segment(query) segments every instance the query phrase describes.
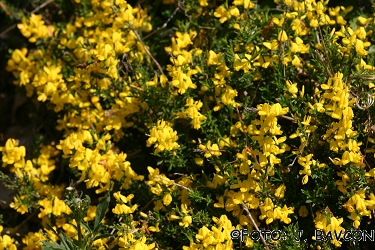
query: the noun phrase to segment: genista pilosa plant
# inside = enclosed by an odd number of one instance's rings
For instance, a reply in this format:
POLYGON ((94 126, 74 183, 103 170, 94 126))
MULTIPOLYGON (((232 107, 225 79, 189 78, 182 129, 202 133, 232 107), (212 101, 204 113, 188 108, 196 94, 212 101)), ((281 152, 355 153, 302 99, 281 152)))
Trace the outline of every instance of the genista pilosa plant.
POLYGON ((16 26, 33 46, 13 50, 6 69, 14 75, 14 84, 24 91, 26 97, 46 106, 53 122, 52 135, 42 137, 33 156, 14 137, 8 140, 2 150, 2 165, 8 174, 1 173, 1 178, 15 193, 11 206, 12 212, 30 216, 40 222, 35 230, 19 231, 18 224, 1 226, 0 249, 214 249, 218 250, 239 249, 372 249, 375 242, 344 240, 344 232, 352 230, 374 234, 375 185, 374 88, 374 38, 375 20, 373 15, 356 16, 351 13, 352 7, 330 7, 328 1, 298 0, 275 1, 276 9, 263 8, 253 1, 167 0, 156 3, 128 3, 123 0, 74 0, 75 13, 68 23, 47 23, 41 14, 31 14, 16 26), (261 235, 257 240, 249 236, 232 239, 235 228, 239 232, 258 230, 280 230, 281 237, 261 235), (339 237, 321 238, 316 231, 339 237))

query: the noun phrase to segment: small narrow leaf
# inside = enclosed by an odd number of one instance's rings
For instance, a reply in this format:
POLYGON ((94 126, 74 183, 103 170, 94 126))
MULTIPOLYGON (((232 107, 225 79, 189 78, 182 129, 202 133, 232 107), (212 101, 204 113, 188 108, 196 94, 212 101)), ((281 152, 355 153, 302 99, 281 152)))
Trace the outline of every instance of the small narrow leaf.
POLYGON ((104 238, 112 238, 113 236, 113 235, 109 233, 104 233, 106 234, 102 234, 95 237, 93 241, 104 238))
POLYGON ((105 216, 106 211, 109 205, 110 199, 110 195, 107 195, 107 197, 100 200, 100 201, 97 207, 95 220, 94 223, 94 232, 96 232, 98 228, 100 223, 105 216))
POLYGON ((42 248, 41 246, 42 250, 68 250, 65 247, 60 245, 56 243, 52 243, 45 241, 43 241, 43 245, 42 248))

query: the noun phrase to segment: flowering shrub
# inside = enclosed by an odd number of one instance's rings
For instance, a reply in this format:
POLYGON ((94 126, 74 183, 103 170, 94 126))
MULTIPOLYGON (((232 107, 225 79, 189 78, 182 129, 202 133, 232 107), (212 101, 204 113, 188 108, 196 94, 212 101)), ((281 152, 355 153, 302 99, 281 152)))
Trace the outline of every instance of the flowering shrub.
POLYGON ((52 136, 42 136, 33 155, 13 137, 2 148, 2 165, 1 180, 15 192, 14 199, 9 205, 15 212, 31 216, 40 223, 38 229, 17 233, 22 225, 1 225, 0 249, 185 249, 231 249, 235 248, 272 249, 332 249, 338 247, 361 249, 374 247, 374 242, 344 241, 343 235, 319 241, 314 233, 319 229, 327 234, 359 229, 369 231, 374 230, 375 189, 375 158, 374 117, 374 38, 375 18, 360 16, 350 20, 351 7, 328 7, 328 1, 304 0, 274 0, 278 7, 272 15, 269 9, 263 10, 254 2, 239 0, 228 2, 204 0, 162 1, 167 18, 161 21, 154 7, 129 4, 124 0, 75 0, 75 14, 69 22, 46 24, 41 15, 33 14, 16 26, 33 45, 33 49, 22 48, 13 50, 6 69, 15 76, 14 84, 23 88, 27 97, 46 106, 50 115, 52 136), (257 241, 247 236, 243 241, 230 238, 232 230, 280 230, 288 236, 276 241, 263 236, 257 241), (302 241, 295 240, 297 230, 303 230, 302 241), (167 25, 173 26, 172 33, 165 33, 167 25))

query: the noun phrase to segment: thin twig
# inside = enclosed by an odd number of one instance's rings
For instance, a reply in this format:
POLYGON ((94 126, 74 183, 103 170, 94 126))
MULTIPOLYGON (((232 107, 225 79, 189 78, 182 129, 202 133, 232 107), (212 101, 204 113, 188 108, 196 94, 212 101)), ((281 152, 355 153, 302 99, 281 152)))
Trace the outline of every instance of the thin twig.
POLYGON ((47 0, 46 2, 42 4, 31 12, 31 14, 33 14, 37 12, 38 11, 43 8, 50 3, 54 1, 55 0, 47 0))
POLYGON ((207 151, 206 150, 198 149, 193 149, 194 152, 207 153, 207 152, 210 153, 212 152, 210 151, 215 152, 227 152, 227 150, 219 150, 209 149, 206 145, 207 151))
MULTIPOLYGON (((244 202, 242 202, 242 205, 244 209, 247 213, 248 216, 251 220, 253 224, 259 233, 260 231, 258 227, 249 210, 244 202)), ((265 249, 269 250, 268 246, 264 238, 263 237, 263 236, 260 232, 260 236, 265 247, 265 249)))
POLYGON ((317 41, 319 45, 320 43, 320 38, 318 33, 316 33, 317 41))
POLYGON ((295 162, 298 157, 299 156, 296 156, 291 164, 288 165, 288 167, 292 167, 295 163, 295 162))
MULTIPOLYGON (((110 234, 114 235, 112 234, 114 233, 116 229, 114 227, 110 234)), ((120 217, 118 221, 119 224, 122 220, 122 217, 120 217)))
MULTIPOLYGON (((244 126, 244 122, 242 120, 241 115, 237 106, 236 109, 239 119, 239 121, 240 119, 242 130, 244 126)), ((246 141, 246 146, 247 146, 251 145, 249 144, 249 140, 247 136, 247 132, 244 132, 246 141)))
POLYGON ((142 152, 142 149, 140 149, 132 153, 127 155, 127 159, 128 159, 135 156, 136 155, 142 152))
MULTIPOLYGON (((142 208, 140 212, 142 212, 146 210, 151 204, 152 203, 157 199, 155 197, 153 198, 142 208)), ((137 213, 134 218, 134 219, 137 218, 137 214, 138 215, 137 213)))
POLYGON ((318 26, 320 35, 322 38, 324 50, 324 52, 326 56, 326 58, 329 60, 327 60, 330 67, 331 72, 333 72, 333 68, 330 62, 328 53, 324 40, 324 36, 323 38, 322 32, 320 26, 319 27, 318 26))
POLYGON ((23 221, 17 226, 13 233, 15 233, 26 223, 34 216, 35 216, 38 211, 37 209, 36 211, 35 211, 31 214, 23 221))
MULTIPOLYGON (((47 0, 47 1, 36 8, 32 11, 31 10, 31 14, 33 14, 37 12, 38 11, 43 8, 50 3, 54 1, 55 0, 47 0)), ((4 31, 1 34, 0 32, 0 37, 4 36, 7 33, 13 29, 16 28, 17 24, 15 24, 9 27, 4 31)))
POLYGON ((132 84, 128 85, 133 88, 137 89, 141 91, 143 91, 145 90, 141 88, 132 84))
MULTIPOLYGON (((249 140, 247 135, 247 131, 244 132, 246 141, 246 145, 245 147, 247 151, 252 157, 258 166, 259 165, 260 165, 256 157, 257 156, 253 154, 252 150, 249 149, 249 144, 250 146, 249 140)), ((238 107, 236 107, 236 109, 239 119, 240 120, 242 129, 244 130, 243 127, 245 126, 238 109, 238 107)))
POLYGON ((173 182, 175 181, 168 180, 157 175, 154 177, 157 178, 167 182, 170 182, 171 185, 175 185, 187 190, 190 192, 192 192, 192 190, 187 187, 184 186, 180 184, 173 182))
MULTIPOLYGON (((250 108, 248 107, 243 108, 246 109, 244 110, 248 112, 257 113, 259 110, 256 108, 250 107, 250 108)), ((292 121, 296 121, 296 119, 292 117, 283 115, 279 116, 284 119, 292 121)))
POLYGON ((152 55, 142 40, 138 33, 134 28, 133 31, 137 38, 139 40, 143 47, 146 52, 150 57, 156 65, 158 68, 158 69, 163 76, 164 74, 164 73, 160 65, 157 61, 152 55))
POLYGON ((0 32, 0 37, 1 37, 13 29, 17 27, 15 26, 18 24, 15 24, 9 27, 4 31, 1 33, 0 32))
POLYGON ((311 203, 309 203, 310 207, 310 209, 313 220, 315 220, 314 213, 313 212, 311 203))
MULTIPOLYGON (((155 197, 149 201, 140 211, 141 212, 145 211, 156 199, 156 197, 155 197)), ((137 217, 138 219, 139 214, 138 212, 134 217, 134 221, 137 217)))
POLYGON ((250 103, 250 105, 253 105, 254 100, 257 94, 257 92, 261 82, 259 81, 255 89, 254 94, 250 103))
POLYGON ((4 3, 0 2, 0 7, 4 10, 2 11, 7 12, 5 13, 9 16, 11 16, 11 12, 10 11, 6 5, 4 3))
POLYGON ((212 27, 200 26, 198 26, 199 28, 204 29, 209 29, 213 30, 216 28, 212 27))
POLYGON ((143 38, 144 40, 150 37, 161 30, 167 27, 168 24, 173 18, 180 8, 178 7, 177 7, 172 14, 163 25, 149 34, 147 35, 143 38))
POLYGON ((333 163, 334 163, 333 159, 330 157, 328 157, 329 160, 333 163))

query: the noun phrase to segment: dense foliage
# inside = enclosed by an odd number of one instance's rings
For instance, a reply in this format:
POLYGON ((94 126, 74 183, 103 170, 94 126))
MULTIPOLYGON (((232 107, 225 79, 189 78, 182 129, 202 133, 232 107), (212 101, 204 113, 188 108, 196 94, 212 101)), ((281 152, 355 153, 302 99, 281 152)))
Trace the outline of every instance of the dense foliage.
POLYGON ((337 247, 356 249, 371 249, 375 242, 345 240, 344 232, 356 231, 375 235, 375 160, 374 66, 375 20, 373 14, 361 14, 350 6, 329 6, 328 1, 304 0, 275 0, 274 9, 246 0, 226 1, 196 0, 129 3, 124 0, 76 0, 71 2, 60 1, 62 17, 50 21, 41 14, 32 13, 23 17, 16 27, 31 45, 12 50, 5 69, 14 76, 14 84, 29 101, 35 136, 32 147, 25 147, 15 138, 8 138, 2 149, 2 170, 0 179, 14 195, 8 209, 4 209, 1 226, 0 249, 229 249, 333 249, 337 247), (281 230, 272 237, 234 239, 234 230, 281 230), (325 240, 316 239, 318 229, 328 236, 325 240), (66 9, 74 10, 69 17, 66 9))

